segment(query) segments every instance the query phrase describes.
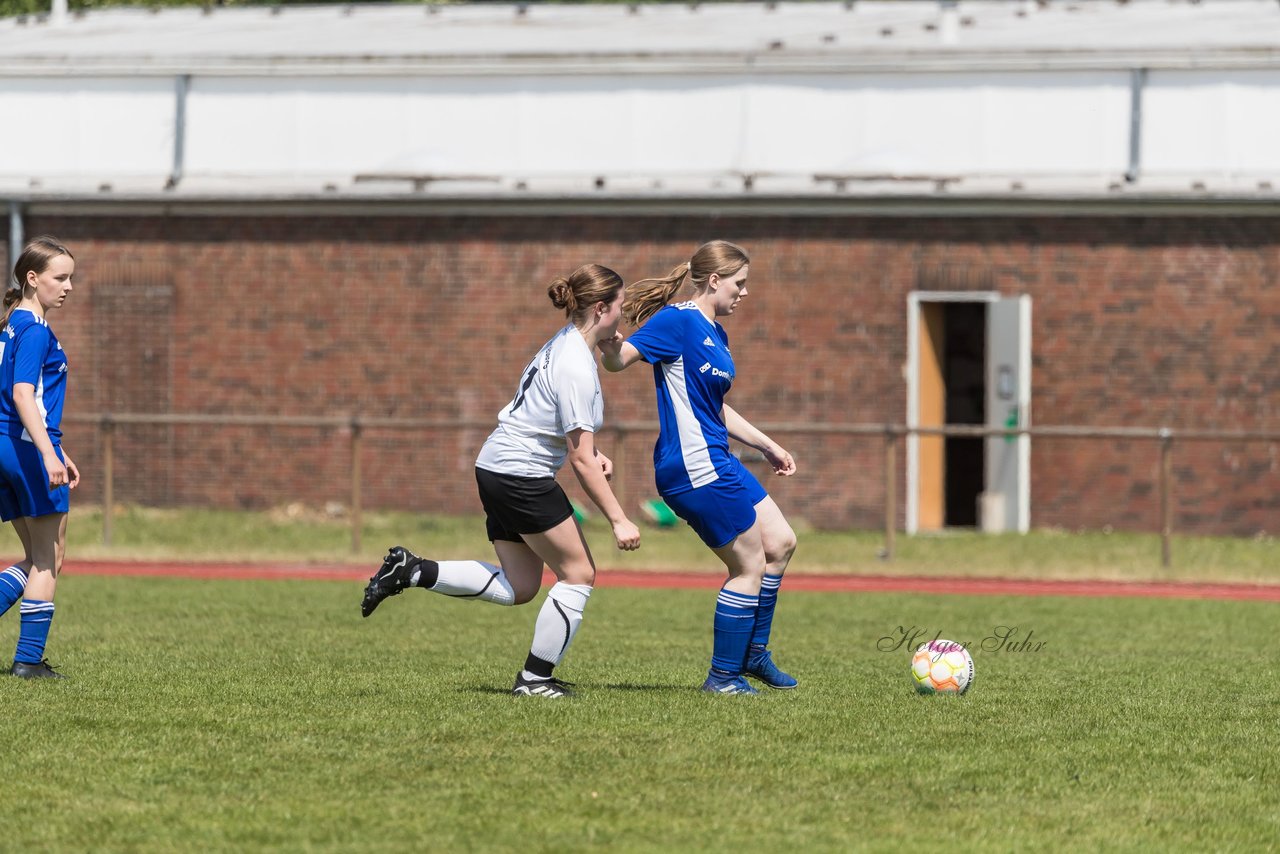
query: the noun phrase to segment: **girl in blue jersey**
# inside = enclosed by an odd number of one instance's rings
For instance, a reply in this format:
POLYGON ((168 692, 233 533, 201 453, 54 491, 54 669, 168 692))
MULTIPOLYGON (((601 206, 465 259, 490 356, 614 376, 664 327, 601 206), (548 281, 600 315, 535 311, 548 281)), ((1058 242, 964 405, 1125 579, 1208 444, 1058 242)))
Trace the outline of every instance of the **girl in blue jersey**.
POLYGON ((664 278, 643 280, 628 287, 622 314, 631 325, 645 325, 624 342, 620 334, 601 342, 602 363, 608 371, 618 372, 641 360, 653 365, 661 430, 654 453, 656 487, 664 500, 726 564, 729 576, 717 599, 711 668, 702 689, 721 694, 758 694, 742 676, 749 675, 776 689, 794 688, 798 681, 775 666, 768 646, 779 585, 797 542, 792 527, 754 476, 729 452, 730 437, 761 452, 778 476, 790 476, 797 469, 790 454, 723 401, 736 374, 727 334, 717 319, 732 315, 747 292, 748 256, 742 248, 723 240, 702 245, 689 261, 664 278), (691 298, 674 304, 667 304, 686 281, 692 284, 691 298))
POLYGON ((5 314, 0 340, 0 487, 0 520, 12 522, 24 547, 25 559, 0 572, 0 613, 4 613, 21 597, 19 639, 10 673, 25 678, 64 678, 45 661, 44 652, 54 611, 54 592, 64 556, 69 493, 79 482, 79 470, 62 449, 60 425, 66 388, 67 359, 45 316, 50 310, 61 307, 72 290, 75 261, 68 249, 55 239, 45 236, 30 241, 19 255, 13 271, 13 281, 4 298, 5 314))
POLYGON ((569 320, 523 369, 513 398, 498 415, 498 426, 484 443, 476 462, 476 480, 487 519, 487 531, 501 565, 472 560, 428 560, 395 545, 365 589, 361 613, 367 618, 383 599, 415 586, 447 596, 515 606, 531 601, 540 589, 544 562, 557 577, 537 617, 530 653, 514 684, 513 694, 559 698, 573 693, 553 673, 578 630, 595 577, 595 565, 568 498, 554 478, 566 460, 585 491, 610 522, 618 549, 638 549, 641 532, 626 516, 608 484, 614 465, 595 448, 594 435, 603 426, 603 404, 594 352, 599 341, 614 337, 621 317, 624 284, 616 272, 591 263, 551 283, 547 295, 569 320))

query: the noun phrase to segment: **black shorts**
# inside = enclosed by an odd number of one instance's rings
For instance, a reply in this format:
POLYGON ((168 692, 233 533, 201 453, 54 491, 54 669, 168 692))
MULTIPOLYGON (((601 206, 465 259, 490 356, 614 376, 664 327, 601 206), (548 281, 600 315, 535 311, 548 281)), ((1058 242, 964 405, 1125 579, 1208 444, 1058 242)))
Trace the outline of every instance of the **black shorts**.
POLYGON ((573 506, 560 486, 553 477, 537 478, 518 477, 496 473, 477 467, 475 473, 479 494, 487 516, 486 522, 487 534, 490 541, 501 540, 523 542, 521 534, 543 533, 557 526, 573 514, 573 506))

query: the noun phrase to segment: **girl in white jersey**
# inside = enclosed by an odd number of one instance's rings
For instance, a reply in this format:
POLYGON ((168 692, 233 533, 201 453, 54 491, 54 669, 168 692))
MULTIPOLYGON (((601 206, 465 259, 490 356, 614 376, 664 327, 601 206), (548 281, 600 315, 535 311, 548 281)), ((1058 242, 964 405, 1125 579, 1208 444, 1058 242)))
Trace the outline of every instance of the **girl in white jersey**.
POLYGON ((603 425, 603 404, 594 353, 599 342, 616 336, 622 308, 623 282, 616 272, 591 263, 551 283, 547 296, 571 321, 543 346, 521 374, 514 397, 499 414, 497 427, 483 445, 476 463, 476 479, 487 518, 487 531, 500 565, 477 561, 437 561, 421 558, 401 546, 393 547, 365 589, 361 613, 367 618, 383 599, 416 586, 449 596, 515 606, 532 600, 540 588, 544 562, 557 575, 536 620, 531 650, 513 688, 513 694, 561 697, 573 693, 553 674, 579 627, 595 576, 595 565, 568 499, 554 477, 566 459, 591 500, 610 522, 618 549, 631 550, 639 548, 640 531, 626 516, 609 486, 613 463, 596 449, 593 436, 603 425))
POLYGON ((779 476, 790 476, 797 469, 790 454, 723 401, 736 373, 727 335, 717 318, 732 315, 747 292, 748 256, 742 248, 724 240, 701 245, 689 263, 681 265, 665 278, 643 280, 628 287, 622 315, 633 325, 645 325, 624 342, 620 334, 600 343, 606 370, 617 372, 643 359, 653 365, 661 431, 654 453, 656 486, 665 501, 725 563, 729 577, 716 600, 711 668, 702 690, 720 694, 758 694, 742 676, 751 676, 776 689, 796 688, 797 680, 777 667, 768 648, 775 606, 782 576, 797 544, 795 534, 774 501, 729 450, 730 437, 761 452, 779 476), (667 304, 687 280, 692 284, 692 298, 671 305, 667 304))

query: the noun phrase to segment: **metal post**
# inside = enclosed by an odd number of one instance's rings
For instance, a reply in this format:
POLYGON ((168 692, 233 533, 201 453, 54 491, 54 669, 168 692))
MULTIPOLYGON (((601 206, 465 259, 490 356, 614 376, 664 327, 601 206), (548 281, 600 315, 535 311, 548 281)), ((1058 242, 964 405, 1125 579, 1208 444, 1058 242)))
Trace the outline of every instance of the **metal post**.
POLYGON ((101 422, 101 432, 103 459, 102 473, 103 481, 102 536, 103 545, 108 546, 112 545, 114 502, 114 481, 113 477, 114 461, 114 423, 110 415, 103 415, 101 422))
MULTIPOLYGON (((12 200, 9 205, 9 256, 7 260, 7 269, 11 272, 17 261, 18 257, 21 252, 24 241, 24 227, 21 203, 12 200)), ((5 275, 5 288, 0 288, 0 294, 9 287, 12 281, 10 275, 5 275)))
POLYGON ((1173 524, 1172 513, 1171 489, 1172 471, 1171 467, 1172 431, 1167 428, 1161 428, 1159 432, 1160 444, 1160 474, 1159 478, 1161 513, 1161 552, 1162 566, 1168 569, 1171 565, 1171 537, 1173 524))
POLYGON ((616 428, 617 439, 612 458, 614 463, 614 467, 612 479, 613 489, 616 499, 626 514, 626 491, 624 478, 625 466, 622 461, 625 459, 627 430, 621 427, 616 428))
POLYGON ((183 178, 185 167, 185 148, 187 101, 191 78, 188 73, 175 77, 174 149, 171 172, 164 189, 174 189, 183 178))
POLYGON ((1131 98, 1128 169, 1125 174, 1125 182, 1132 183, 1137 181, 1141 173, 1142 100, 1148 72, 1144 67, 1131 70, 1130 81, 1131 98))
POLYGON ((362 425, 358 416, 353 416, 351 423, 351 453, 352 469, 351 492, 351 547, 353 555, 361 552, 362 538, 361 452, 362 425))
POLYGON ((892 425, 885 425, 885 464, 884 469, 885 485, 885 542, 883 559, 887 561, 894 559, 896 528, 896 455, 898 436, 892 425))

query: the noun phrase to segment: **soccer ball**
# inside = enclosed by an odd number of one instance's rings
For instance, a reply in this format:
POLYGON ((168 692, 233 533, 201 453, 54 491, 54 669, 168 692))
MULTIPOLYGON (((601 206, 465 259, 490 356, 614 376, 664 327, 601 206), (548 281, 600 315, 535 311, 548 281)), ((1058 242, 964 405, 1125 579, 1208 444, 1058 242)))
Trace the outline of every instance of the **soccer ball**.
POLYGON ((917 691, 922 694, 946 693, 963 694, 971 686, 974 676, 974 662, 969 652, 960 644, 947 640, 937 639, 921 645, 914 653, 911 665, 912 681, 917 691))

